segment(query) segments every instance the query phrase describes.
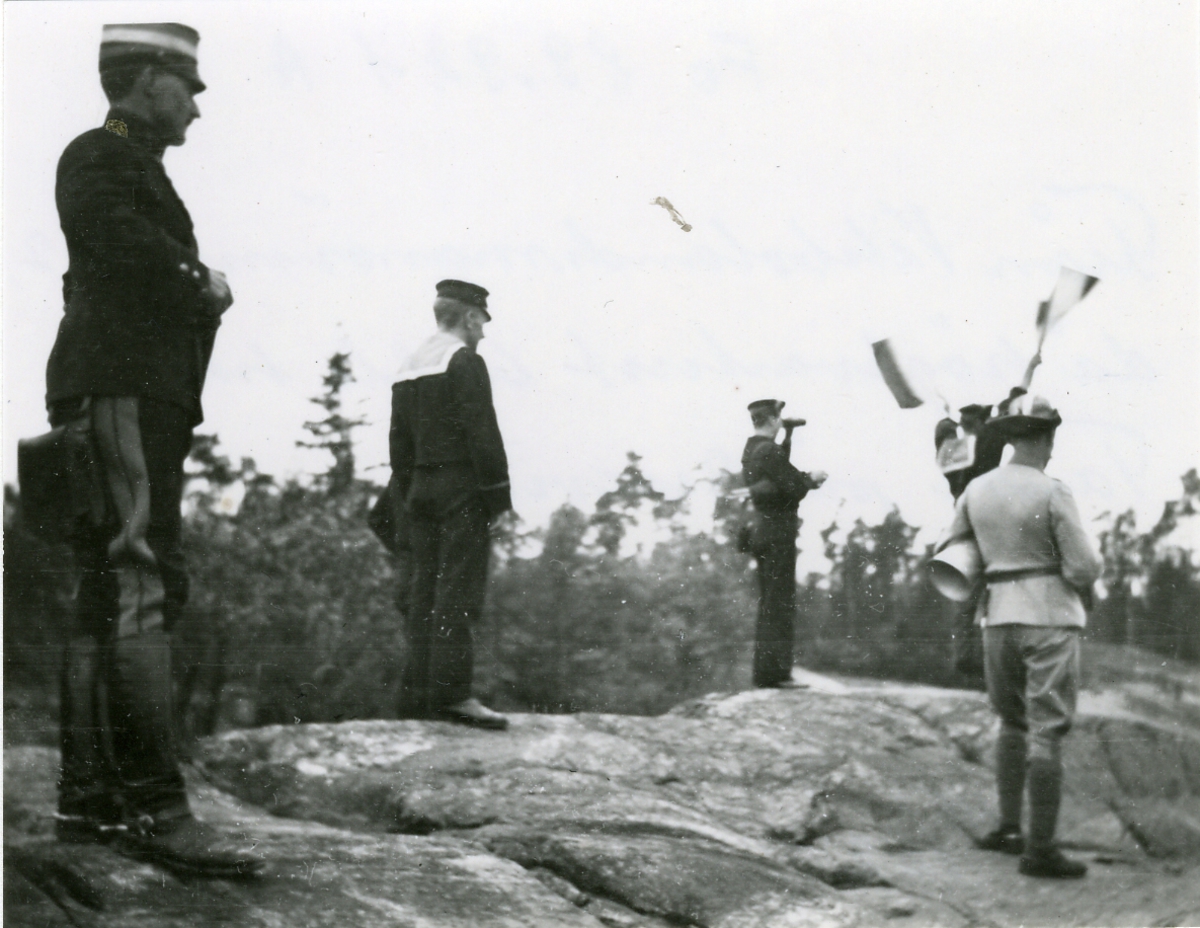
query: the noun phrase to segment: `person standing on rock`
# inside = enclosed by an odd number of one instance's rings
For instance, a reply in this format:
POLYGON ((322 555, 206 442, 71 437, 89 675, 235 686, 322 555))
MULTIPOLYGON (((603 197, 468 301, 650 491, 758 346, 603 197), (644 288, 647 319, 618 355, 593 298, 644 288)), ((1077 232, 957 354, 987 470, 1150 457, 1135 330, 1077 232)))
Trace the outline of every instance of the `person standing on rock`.
POLYGON ((987 587, 978 607, 983 628, 986 682, 990 701, 1002 723, 995 756, 1000 824, 978 842, 981 848, 1022 855, 1018 870, 1029 876, 1072 879, 1086 875, 1086 865, 1063 855, 1054 842, 1063 782, 1061 743, 1073 723, 1079 674, 1080 634, 1086 622, 1085 604, 1102 567, 1083 528, 1071 491, 1061 482, 1045 475, 1061 417, 1043 397, 1026 395, 1015 399, 1005 413, 990 424, 1015 450, 1009 463, 971 481, 958 501, 950 538, 973 534, 980 550, 987 587), (1022 801, 1028 791, 1030 820, 1026 839, 1021 832, 1022 801))
POLYGON ((193 97, 205 88, 197 72, 197 31, 176 23, 104 25, 99 56, 100 81, 111 107, 104 124, 70 142, 57 165, 56 201, 70 261, 64 280, 65 309, 47 367, 47 403, 51 425, 74 423, 90 433, 97 455, 97 479, 107 492, 109 517, 73 536, 72 545, 81 574, 65 656, 61 708, 62 762, 55 833, 62 842, 91 843, 116 839, 118 850, 193 873, 227 877, 255 871, 262 861, 192 815, 173 745, 171 658, 167 632, 186 602, 189 587, 180 542, 183 465, 202 415, 200 397, 217 327, 233 299, 224 275, 200 262, 191 219, 163 169, 164 149, 183 144, 189 124, 200 115, 193 97))
POLYGON ((483 611, 490 546, 490 524, 512 508, 507 460, 495 413, 488 370, 476 348, 491 317, 487 309, 487 289, 455 279, 437 283, 434 314, 438 329, 403 365, 393 389, 390 435, 391 489, 397 524, 406 526, 411 557, 411 584, 406 624, 408 656, 403 682, 401 716, 439 719, 496 730, 507 728, 507 718, 483 706, 471 693, 473 670, 473 627, 483 611))
POLYGON ((827 478, 825 472, 803 473, 789 463, 793 430, 806 423, 801 419, 782 419, 781 413, 785 403, 770 398, 748 404, 755 433, 748 439, 742 456, 743 476, 757 515, 750 549, 756 559, 760 593, 753 664, 753 682, 755 687, 784 688, 792 685, 793 644, 796 607, 796 539, 799 526, 798 505, 810 490, 820 488, 827 478), (781 429, 785 431, 784 442, 777 444, 774 440, 781 429))
MULTIPOLYGON (((1006 440, 991 427, 991 404, 971 404, 960 409, 961 429, 972 440, 968 464, 943 471, 953 498, 956 502, 972 480, 1000 466, 1006 440)), ((959 608, 954 625, 954 666, 958 672, 977 681, 984 677, 980 630, 974 621, 979 597, 973 595, 959 608)), ((1040 352, 1035 354, 1027 366, 1021 384, 1012 388, 1008 397, 997 405, 998 415, 1003 415, 1011 403, 1027 393, 1035 371, 1041 360, 1040 352)), ((935 448, 941 463, 945 442, 957 438, 960 426, 952 418, 947 417, 939 421, 935 429, 935 448)))

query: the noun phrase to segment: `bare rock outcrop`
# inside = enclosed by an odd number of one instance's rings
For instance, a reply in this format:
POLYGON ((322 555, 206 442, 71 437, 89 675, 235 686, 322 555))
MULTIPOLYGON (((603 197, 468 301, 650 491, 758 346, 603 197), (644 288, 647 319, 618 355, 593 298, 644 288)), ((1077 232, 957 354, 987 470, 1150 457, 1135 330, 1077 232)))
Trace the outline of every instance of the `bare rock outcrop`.
POLYGON ((505 925, 718 926, 1200 924, 1200 731, 1168 706, 1152 715, 1110 694, 1089 694, 1069 746, 1062 838, 1092 864, 1087 880, 1066 884, 1020 878, 1012 858, 976 850, 971 839, 991 826, 994 806, 990 760, 995 724, 981 694, 802 675, 810 689, 708 696, 659 717, 516 715, 509 732, 482 732, 430 721, 363 721, 231 731, 206 742, 194 777, 199 813, 246 831, 272 860, 265 877, 250 883, 185 881, 102 848, 62 847, 48 837, 55 755, 44 748, 18 748, 6 752, 6 913, 12 925, 505 925))

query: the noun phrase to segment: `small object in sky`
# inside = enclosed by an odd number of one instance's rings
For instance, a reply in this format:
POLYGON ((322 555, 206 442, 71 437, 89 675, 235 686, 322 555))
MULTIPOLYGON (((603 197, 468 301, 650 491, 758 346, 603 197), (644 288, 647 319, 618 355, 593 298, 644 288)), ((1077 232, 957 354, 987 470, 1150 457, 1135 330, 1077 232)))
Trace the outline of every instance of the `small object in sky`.
POLYGON ((671 203, 664 197, 659 196, 653 201, 651 205, 659 205, 666 209, 670 214, 672 219, 686 232, 691 231, 692 226, 685 221, 671 203))
POLYGON ((1075 305, 1082 300, 1100 280, 1095 277, 1062 266, 1055 288, 1049 300, 1040 303, 1036 322, 1039 333, 1039 350, 1049 329, 1054 325, 1075 305))
POLYGON ((898 364, 888 339, 874 342, 872 346, 877 364, 887 386, 902 409, 914 408, 923 404, 923 400, 916 395, 898 364))

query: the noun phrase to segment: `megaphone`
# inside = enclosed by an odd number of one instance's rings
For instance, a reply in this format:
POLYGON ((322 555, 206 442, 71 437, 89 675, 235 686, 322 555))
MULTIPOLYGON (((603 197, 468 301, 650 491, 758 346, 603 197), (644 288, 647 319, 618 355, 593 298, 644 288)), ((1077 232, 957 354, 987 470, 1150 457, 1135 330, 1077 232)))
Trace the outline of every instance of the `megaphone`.
POLYGON ((930 579, 938 592, 952 601, 963 602, 969 599, 983 574, 983 560, 976 541, 972 534, 950 540, 929 562, 930 579))

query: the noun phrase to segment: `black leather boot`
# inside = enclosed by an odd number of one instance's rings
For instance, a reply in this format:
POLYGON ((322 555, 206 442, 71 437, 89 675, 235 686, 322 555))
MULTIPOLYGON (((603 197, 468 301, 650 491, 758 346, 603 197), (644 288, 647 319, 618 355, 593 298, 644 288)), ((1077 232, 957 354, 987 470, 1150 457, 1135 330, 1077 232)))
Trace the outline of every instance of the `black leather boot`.
POLYGON ((1048 878, 1082 878, 1087 872, 1086 864, 1066 857, 1053 843, 1061 799, 1062 777, 1061 762, 1037 757, 1030 762, 1027 779, 1030 805, 1029 842, 1019 864, 1019 872, 1028 876, 1048 878))

